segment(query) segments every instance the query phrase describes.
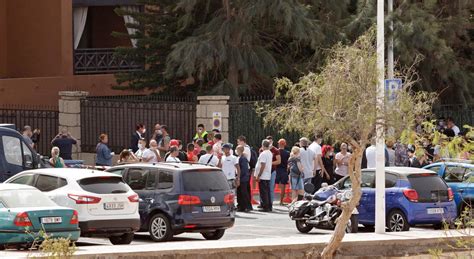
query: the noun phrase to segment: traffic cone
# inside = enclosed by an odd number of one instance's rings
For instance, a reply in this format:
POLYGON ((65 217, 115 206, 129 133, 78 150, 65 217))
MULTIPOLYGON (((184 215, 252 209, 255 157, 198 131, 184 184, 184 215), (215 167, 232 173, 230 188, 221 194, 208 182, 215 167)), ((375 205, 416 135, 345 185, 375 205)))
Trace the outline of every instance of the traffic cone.
POLYGON ((258 183, 256 182, 254 177, 252 175, 251 182, 251 203, 255 205, 260 203, 258 202, 254 199, 254 195, 259 194, 259 190, 258 183))
POLYGON ((286 186, 285 193, 285 197, 283 201, 286 203, 290 204, 293 201, 291 197, 291 191, 290 184, 287 184, 286 186))

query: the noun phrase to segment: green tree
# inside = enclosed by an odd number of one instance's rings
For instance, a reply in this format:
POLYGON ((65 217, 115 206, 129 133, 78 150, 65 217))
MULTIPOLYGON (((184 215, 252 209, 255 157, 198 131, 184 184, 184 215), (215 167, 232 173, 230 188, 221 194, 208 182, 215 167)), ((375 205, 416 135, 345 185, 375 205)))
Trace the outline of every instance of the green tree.
POLYGON ((304 44, 316 46, 318 39, 323 37, 318 33, 318 25, 309 17, 308 7, 295 0, 224 0, 220 1, 202 0, 180 0, 178 4, 178 10, 182 10, 186 14, 182 17, 185 22, 182 28, 186 28, 190 25, 196 25, 195 13, 199 12, 204 22, 189 36, 175 44, 172 51, 168 57, 166 73, 169 78, 191 78, 193 82, 197 80, 202 88, 211 88, 215 91, 236 95, 242 86, 265 84, 272 81, 272 77, 280 73, 280 67, 274 49, 281 53, 304 44), (204 2, 206 7, 204 13, 201 6, 204 2), (288 41, 292 46, 287 46, 288 41))
MULTIPOLYGON (((282 131, 291 131, 310 136, 318 132, 323 132, 325 136, 349 143, 353 149, 353 154, 349 166, 349 173, 352 183, 353 198, 349 202, 342 204, 343 212, 338 221, 332 238, 322 254, 323 257, 332 257, 339 245, 344 235, 346 225, 361 196, 361 164, 363 152, 373 133, 377 118, 376 100, 377 90, 377 79, 375 35, 374 30, 370 31, 357 39, 353 45, 346 46, 338 44, 330 53, 327 61, 320 73, 309 73, 295 83, 286 78, 276 80, 276 102, 259 107, 259 111, 264 117, 265 123, 280 127, 282 131)), ((412 128, 415 124, 417 118, 423 118, 429 115, 434 99, 434 94, 423 92, 413 92, 411 89, 414 83, 413 71, 407 70, 401 72, 398 76, 404 78, 404 88, 397 92, 395 101, 385 101, 384 120, 384 126, 395 136, 400 135, 404 130, 412 128)))

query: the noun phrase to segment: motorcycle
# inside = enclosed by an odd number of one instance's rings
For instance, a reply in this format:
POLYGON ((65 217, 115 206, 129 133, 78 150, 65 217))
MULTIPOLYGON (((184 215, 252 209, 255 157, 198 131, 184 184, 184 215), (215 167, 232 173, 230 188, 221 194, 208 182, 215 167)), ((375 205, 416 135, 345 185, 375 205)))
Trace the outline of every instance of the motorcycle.
MULTIPOLYGON (((291 219, 295 221, 297 230, 302 233, 307 233, 314 228, 335 230, 336 225, 336 221, 342 213, 342 209, 341 204, 351 199, 352 197, 352 190, 339 190, 333 185, 329 186, 325 183, 315 194, 315 186, 308 182, 304 187, 305 193, 302 200, 294 202, 289 208, 289 215, 291 219)), ((355 208, 346 227, 346 233, 358 233, 358 213, 357 208, 355 208)))

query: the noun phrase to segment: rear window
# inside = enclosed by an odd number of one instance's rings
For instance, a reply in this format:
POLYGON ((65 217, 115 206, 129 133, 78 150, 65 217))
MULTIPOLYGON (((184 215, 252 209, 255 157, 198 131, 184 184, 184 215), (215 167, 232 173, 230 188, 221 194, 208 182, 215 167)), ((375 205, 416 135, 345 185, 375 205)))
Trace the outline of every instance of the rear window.
POLYGON ((221 171, 186 171, 182 173, 183 185, 184 191, 189 192, 196 192, 219 191, 224 191, 231 190, 224 175, 221 171))
POLYGON ((420 175, 411 175, 407 177, 413 189, 417 191, 419 197, 418 200, 420 202, 431 202, 444 201, 448 201, 448 187, 445 183, 439 176, 432 174, 424 174, 420 175))
POLYGON ((35 207, 51 207, 58 206, 45 195, 38 190, 4 190, 0 192, 0 202, 4 207, 9 208, 14 208, 35 207))
POLYGON ((83 190, 94 193, 99 194, 108 194, 127 193, 130 189, 122 180, 122 178, 118 177, 110 177, 98 177, 86 178, 78 181, 78 183, 83 190))

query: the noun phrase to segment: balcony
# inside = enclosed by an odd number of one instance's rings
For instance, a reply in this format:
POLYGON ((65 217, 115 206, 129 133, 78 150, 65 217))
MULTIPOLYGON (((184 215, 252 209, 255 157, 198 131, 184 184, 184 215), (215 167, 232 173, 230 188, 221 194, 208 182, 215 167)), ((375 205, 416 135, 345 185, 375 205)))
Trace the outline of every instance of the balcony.
POLYGON ((114 54, 114 48, 89 48, 85 49, 76 49, 74 52, 74 74, 97 74, 114 73, 123 71, 127 71, 140 70, 142 67, 130 61, 118 59, 114 54))

